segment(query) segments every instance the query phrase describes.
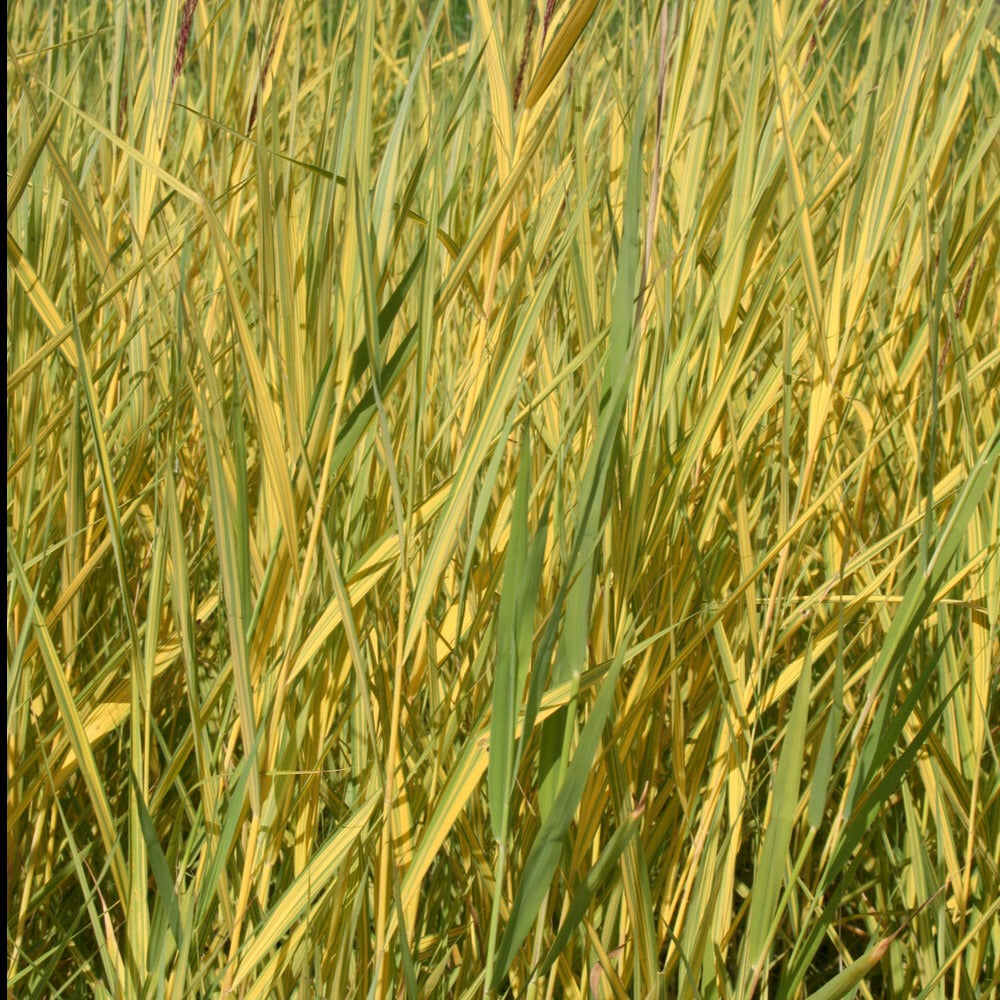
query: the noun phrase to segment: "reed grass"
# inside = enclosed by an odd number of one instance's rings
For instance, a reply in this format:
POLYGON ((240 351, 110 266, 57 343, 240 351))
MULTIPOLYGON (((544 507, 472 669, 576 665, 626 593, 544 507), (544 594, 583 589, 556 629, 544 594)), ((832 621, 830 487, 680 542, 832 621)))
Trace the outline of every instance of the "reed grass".
POLYGON ((15 2, 8 6, 7 597, 8 996, 30 998, 594 997, 963 1000, 994 995, 1000 974, 1000 286, 1000 22, 992 3, 793 0, 350 2, 15 2))

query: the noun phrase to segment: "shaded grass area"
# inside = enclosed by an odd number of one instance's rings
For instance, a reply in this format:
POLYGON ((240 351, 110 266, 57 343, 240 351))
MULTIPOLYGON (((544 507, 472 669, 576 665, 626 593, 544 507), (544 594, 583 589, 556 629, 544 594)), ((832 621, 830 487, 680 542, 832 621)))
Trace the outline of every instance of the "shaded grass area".
POLYGON ((7 358, 8 992, 19 997, 394 997, 975 998, 996 989, 999 960, 1000 373, 998 16, 990 4, 772 2, 274 3, 74 3, 8 7, 7 358))

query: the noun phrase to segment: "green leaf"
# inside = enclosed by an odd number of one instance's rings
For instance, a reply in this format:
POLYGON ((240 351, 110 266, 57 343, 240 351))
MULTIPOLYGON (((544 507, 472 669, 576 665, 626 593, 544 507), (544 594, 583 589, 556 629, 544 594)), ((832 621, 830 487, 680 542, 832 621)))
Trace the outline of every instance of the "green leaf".
POLYGON ((602 731, 613 704, 616 683, 623 663, 627 643, 622 641, 581 733, 576 749, 552 808, 542 825, 531 846, 510 911, 508 922, 498 948, 491 986, 495 991, 508 971, 517 952, 537 917, 557 869, 565 838, 578 807, 596 755, 602 731))

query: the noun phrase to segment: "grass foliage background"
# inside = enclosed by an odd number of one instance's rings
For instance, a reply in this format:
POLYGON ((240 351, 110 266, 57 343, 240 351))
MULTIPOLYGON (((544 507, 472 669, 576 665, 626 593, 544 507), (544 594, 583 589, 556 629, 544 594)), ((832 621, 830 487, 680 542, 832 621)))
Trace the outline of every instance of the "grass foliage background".
POLYGON ((8 995, 22 997, 764 997, 982 997, 996 988, 1000 955, 1000 691, 1000 434, 999 16, 991 3, 769 0, 401 2, 71 0, 7 5, 7 355, 8 995))

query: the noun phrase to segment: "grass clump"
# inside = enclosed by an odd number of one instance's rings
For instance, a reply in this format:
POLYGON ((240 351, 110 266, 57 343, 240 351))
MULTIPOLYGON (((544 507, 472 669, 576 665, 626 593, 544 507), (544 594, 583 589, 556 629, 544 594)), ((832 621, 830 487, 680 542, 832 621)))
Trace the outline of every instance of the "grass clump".
POLYGON ((1000 390, 998 21, 990 3, 772 2, 273 3, 73 2, 8 6, 8 599, 8 989, 10 996, 188 997, 982 997, 996 987, 998 969, 1000 390))

